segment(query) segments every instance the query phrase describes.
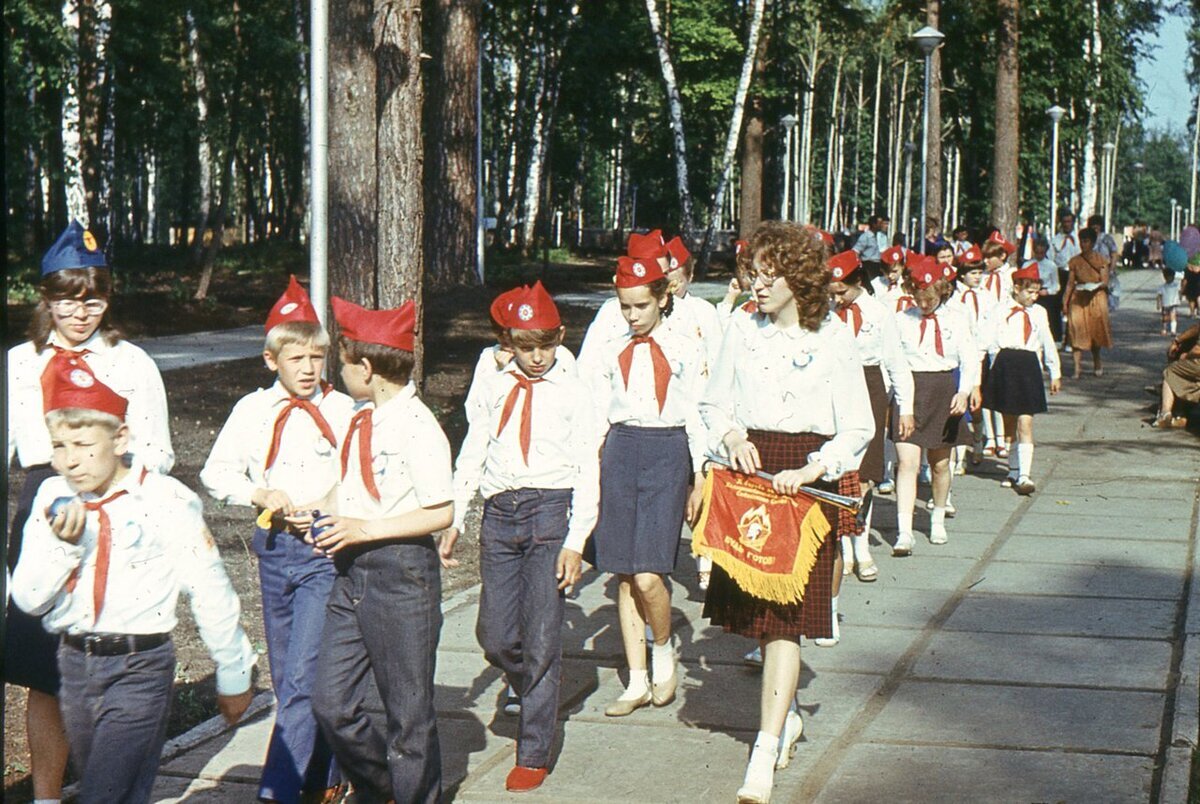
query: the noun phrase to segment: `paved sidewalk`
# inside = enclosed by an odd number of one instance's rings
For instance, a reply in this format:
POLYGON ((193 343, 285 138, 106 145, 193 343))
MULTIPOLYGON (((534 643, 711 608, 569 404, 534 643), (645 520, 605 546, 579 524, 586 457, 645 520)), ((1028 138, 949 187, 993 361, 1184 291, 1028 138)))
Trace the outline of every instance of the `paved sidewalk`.
MULTIPOLYGON (((807 728, 792 767, 776 775, 775 802, 1186 801, 1190 751, 1197 739, 1197 679, 1200 672, 1200 599, 1191 593, 1196 523, 1197 443, 1189 432, 1159 432, 1143 425, 1144 385, 1154 381, 1165 347, 1152 306, 1156 273, 1126 275, 1126 304, 1114 319, 1117 342, 1104 377, 1073 381, 1036 423, 1035 495, 1025 499, 999 487, 999 467, 956 480, 949 544, 937 548, 920 539, 913 558, 892 559, 886 544, 876 548, 880 579, 869 586, 848 578, 841 600, 843 642, 830 650, 804 645, 801 692, 807 728)), ((740 663, 749 642, 714 630, 700 617, 701 603, 689 561, 681 556, 673 603, 685 679, 677 702, 618 720, 604 718, 603 707, 619 693, 620 642, 609 579, 591 574, 566 613, 561 747, 554 772, 539 792, 507 797, 502 783, 514 760, 514 720, 495 713, 501 678, 485 663, 474 637, 477 589, 447 600, 438 671, 438 702, 448 799, 476 802, 731 802, 757 727, 759 676, 740 663)), ((156 799, 213 802, 251 801, 269 726, 269 711, 234 732, 222 731, 164 762, 156 799)), ((887 541, 893 538, 894 506, 885 499, 875 525, 887 541)))

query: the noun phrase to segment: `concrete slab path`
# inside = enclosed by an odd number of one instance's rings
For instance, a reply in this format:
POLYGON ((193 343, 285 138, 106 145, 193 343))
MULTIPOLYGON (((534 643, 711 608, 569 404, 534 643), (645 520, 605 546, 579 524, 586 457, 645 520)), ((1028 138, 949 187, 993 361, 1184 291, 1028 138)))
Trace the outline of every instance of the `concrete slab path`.
MULTIPOLYGON (((993 463, 954 481, 958 516, 949 522, 950 543, 939 547, 919 538, 914 557, 894 560, 885 542, 874 551, 882 573, 873 585, 848 579, 841 596, 842 642, 832 649, 804 645, 800 696, 807 727, 792 767, 777 774, 774 802, 1186 801, 1190 757, 1197 740, 1200 666, 1200 599, 1195 593, 1198 445, 1191 433, 1147 428, 1143 386, 1156 381, 1165 347, 1152 306, 1157 274, 1125 275, 1126 299, 1113 321, 1118 346, 1108 354, 1104 376, 1071 381, 1036 424, 1035 495, 1024 499, 999 486, 1003 471, 993 463)), ((567 606, 559 751, 548 783, 534 793, 508 797, 502 783, 514 760, 515 721, 495 711, 502 680, 483 658, 474 636, 478 589, 447 600, 438 665, 438 702, 447 799, 474 802, 733 802, 757 726, 759 675, 741 663, 749 642, 712 628, 701 618, 702 598, 683 549, 672 597, 684 680, 677 702, 614 721, 602 709, 621 690, 619 641, 611 580, 592 573, 567 606)), ((226 802, 251 800, 270 725, 268 700, 259 716, 235 731, 218 730, 173 750, 162 767, 155 798, 162 801, 226 802)), ((884 497, 875 524, 884 542, 894 539, 894 506, 884 497)))

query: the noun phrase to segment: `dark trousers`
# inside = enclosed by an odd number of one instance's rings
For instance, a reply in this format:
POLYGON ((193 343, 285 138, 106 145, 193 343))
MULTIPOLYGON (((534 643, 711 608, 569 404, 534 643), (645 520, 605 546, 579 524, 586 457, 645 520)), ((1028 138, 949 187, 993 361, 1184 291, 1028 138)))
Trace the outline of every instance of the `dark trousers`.
POLYGON ((58 661, 62 679, 59 701, 69 741, 72 762, 80 778, 80 804, 140 804, 150 800, 165 738, 172 693, 175 663, 175 646, 169 642, 150 650, 112 657, 94 656, 64 645, 58 649, 58 661))
MULTIPOLYGON (((57 636, 46 632, 42 624, 42 617, 27 614, 10 601, 8 605, 4 641, 3 679, 7 683, 39 691, 51 695, 58 695, 60 683, 56 654, 59 640, 57 636)), ((57 473, 47 464, 26 467, 25 476, 11 524, 7 560, 9 569, 14 570, 20 557, 23 541, 23 529, 31 513, 33 501, 41 484, 57 473)))
POLYGON ((337 560, 338 573, 329 598, 313 700, 314 713, 345 777, 354 784, 358 802, 438 802, 441 794, 441 759, 434 703, 434 674, 442 617, 440 606, 440 564, 432 537, 377 546, 337 560), (383 703, 383 713, 368 710, 375 689, 383 703))
POLYGON ((1059 293, 1042 296, 1037 299, 1037 303, 1046 310, 1051 332, 1056 342, 1061 341, 1063 333, 1062 330, 1062 295, 1061 291, 1059 293))
POLYGON ((517 765, 538 768, 548 767, 556 727, 561 677, 561 631, 565 599, 555 576, 557 559, 567 532, 572 491, 568 490, 521 489, 495 495, 485 503, 480 536, 480 569, 482 585, 476 634, 490 664, 503 671, 511 687, 522 699, 517 750, 517 765))
POLYGON ((280 802, 298 802, 302 791, 319 791, 335 784, 331 750, 319 731, 312 707, 311 694, 315 680, 328 600, 336 574, 332 559, 315 554, 313 548, 292 534, 255 528, 251 546, 258 557, 263 616, 273 689, 276 697, 275 720, 260 780, 258 798, 280 802))

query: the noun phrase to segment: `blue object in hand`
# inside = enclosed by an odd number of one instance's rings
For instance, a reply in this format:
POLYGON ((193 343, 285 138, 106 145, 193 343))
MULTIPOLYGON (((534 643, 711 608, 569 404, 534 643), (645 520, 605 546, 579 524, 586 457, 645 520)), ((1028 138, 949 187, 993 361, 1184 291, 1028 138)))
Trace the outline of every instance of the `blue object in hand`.
POLYGON ((313 523, 310 528, 310 533, 311 537, 314 541, 320 537, 330 526, 328 524, 319 526, 315 523, 327 516, 320 511, 315 509, 310 513, 313 519, 313 523))
POLYGON ((53 500, 46 511, 48 519, 52 521, 70 505, 75 501, 75 497, 62 496, 53 500))

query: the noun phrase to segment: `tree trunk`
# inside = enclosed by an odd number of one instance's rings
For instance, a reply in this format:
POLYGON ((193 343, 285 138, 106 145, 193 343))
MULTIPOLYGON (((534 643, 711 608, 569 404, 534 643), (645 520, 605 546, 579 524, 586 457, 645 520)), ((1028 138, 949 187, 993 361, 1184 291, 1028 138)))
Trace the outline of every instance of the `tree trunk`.
POLYGON ((753 0, 747 46, 735 95, 732 115, 727 134, 717 186, 709 213, 698 269, 702 278, 706 270, 711 248, 712 235, 722 207, 740 133, 745 102, 756 63, 765 0, 753 0))
POLYGON ((102 242, 109 243, 108 203, 111 185, 112 145, 108 55, 108 41, 111 28, 111 7, 108 0, 79 0, 77 7, 78 33, 78 96, 80 159, 80 171, 89 226, 99 234, 102 242))
POLYGON ((884 87, 882 65, 883 58, 881 55, 877 60, 877 67, 874 90, 872 125, 872 156, 870 193, 868 199, 869 208, 865 212, 864 217, 876 214, 878 210, 879 191, 878 186, 879 151, 879 129, 881 100, 884 87))
MULTIPOLYGON (((534 47, 536 68, 536 80, 533 98, 532 121, 529 139, 521 207, 522 211, 518 242, 519 247, 528 255, 534 247, 535 231, 541 196, 540 192, 543 164, 548 102, 548 61, 546 36, 543 25, 538 25, 538 39, 534 47)), ((538 18, 545 22, 545 2, 538 2, 538 18)))
POLYGON ((835 70, 835 79, 830 102, 831 106, 827 129, 827 143, 825 159, 824 214, 824 228, 828 230, 832 228, 834 196, 833 190, 834 172, 836 157, 835 149, 838 131, 839 103, 841 99, 841 82, 844 57, 839 55, 835 70))
POLYGON ((686 142, 684 130, 682 103, 666 38, 663 33, 656 0, 644 0, 654 39, 666 90, 675 156, 677 190, 679 195, 681 211, 680 227, 685 240, 695 243, 695 229, 689 185, 688 174, 686 142))
POLYGON ((208 131, 208 87, 206 67, 199 51, 197 25, 190 9, 185 12, 188 43, 189 62, 192 69, 192 78, 197 100, 199 191, 200 204, 195 219, 195 237, 190 247, 189 262, 194 266, 200 264, 204 246, 204 235, 209 224, 212 200, 212 149, 208 131))
POLYGON ((427 257, 426 277, 431 287, 437 289, 476 284, 476 213, 478 180, 476 173, 476 129, 482 122, 477 119, 480 0, 429 0, 427 6, 430 23, 429 50, 431 57, 426 75, 424 117, 426 134, 424 171, 425 215, 424 250, 427 257))
MULTIPOLYGON (((304 26, 305 10, 304 0, 294 0, 293 7, 295 38, 300 47, 296 55, 296 63, 299 86, 298 98, 299 116, 302 128, 302 163, 299 167, 301 192, 295 192, 291 175, 288 184, 290 205, 287 210, 287 223, 285 230, 289 238, 297 239, 301 231, 308 231, 308 227, 303 224, 308 206, 307 201, 311 194, 310 157, 311 128, 309 91, 310 73, 306 55, 310 49, 304 26)), ((276 206, 275 217, 282 217, 282 206, 276 206)))
MULTIPOLYGON (((928 134, 926 171, 927 191, 927 217, 939 220, 943 217, 944 201, 943 197, 942 136, 942 123, 940 106, 942 82, 940 54, 941 48, 934 50, 930 57, 930 82, 928 98, 928 134)), ((938 29, 939 23, 941 0, 927 0, 926 11, 926 24, 938 29)), ((928 222, 922 221, 922 230, 928 222)))
POLYGON ((999 26, 997 41, 998 49, 995 102, 996 131, 993 164, 992 209, 993 224, 1009 238, 1017 221, 1018 211, 1019 147, 1019 74, 1018 55, 1019 33, 1019 0, 998 0, 999 26))
POLYGON ((763 214, 764 138, 764 101, 761 91, 767 66, 767 55, 769 51, 770 29, 768 25, 761 33, 754 64, 755 80, 751 85, 761 89, 751 94, 747 106, 747 119, 743 137, 743 148, 740 170, 739 237, 747 240, 761 222, 763 214))
POLYGON ((1100 193, 1097 160, 1097 131, 1099 124, 1096 100, 1102 89, 1101 69, 1103 44, 1100 29, 1100 15, 1099 0, 1091 0, 1092 24, 1091 37, 1083 42, 1084 59, 1088 67, 1091 78, 1091 91, 1084 100, 1084 109, 1087 116, 1083 151, 1082 182, 1079 215, 1081 224, 1097 210, 1097 200, 1100 193))
POLYGON ((62 101, 61 134, 65 180, 66 213, 69 219, 78 220, 86 226, 90 226, 83 175, 82 145, 81 140, 80 74, 81 26, 79 0, 66 0, 63 5, 62 18, 70 48, 63 84, 64 90, 62 101))

